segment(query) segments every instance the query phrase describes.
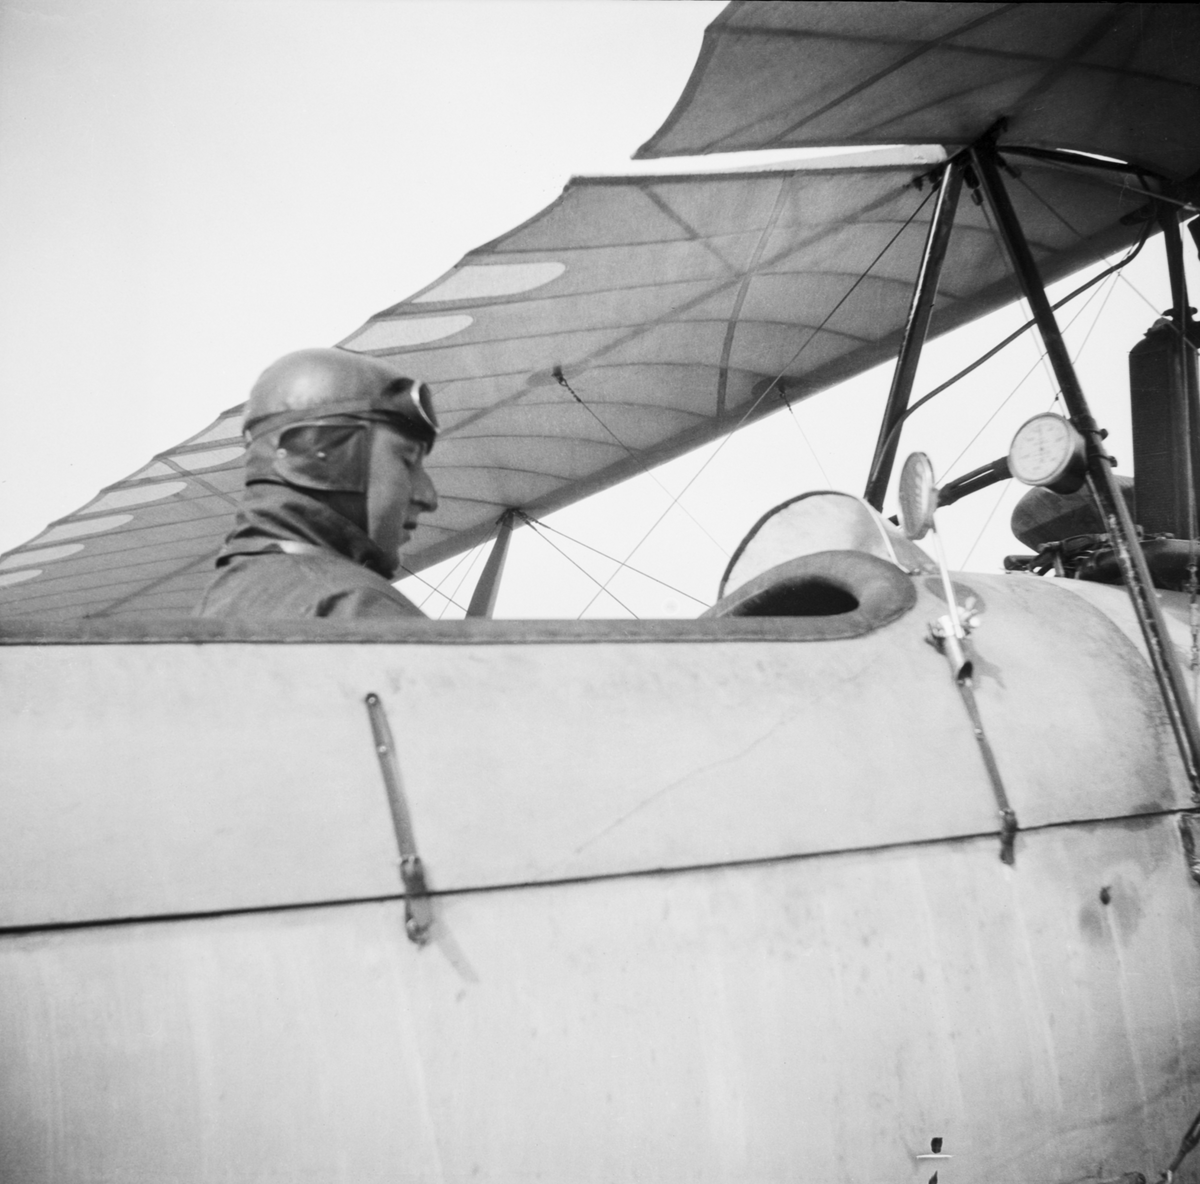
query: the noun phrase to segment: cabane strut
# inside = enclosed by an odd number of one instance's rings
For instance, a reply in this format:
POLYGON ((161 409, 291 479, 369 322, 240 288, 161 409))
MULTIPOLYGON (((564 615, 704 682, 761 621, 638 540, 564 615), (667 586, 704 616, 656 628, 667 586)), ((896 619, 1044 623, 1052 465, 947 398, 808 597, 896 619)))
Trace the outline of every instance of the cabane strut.
MULTIPOLYGON (((979 141, 946 164, 940 180, 937 205, 931 223, 865 494, 866 500, 880 510, 890 477, 899 435, 936 296, 937 285, 964 173, 971 188, 983 196, 995 215, 1002 241, 1037 325, 1072 424, 1085 437, 1088 447, 1088 484, 1109 533, 1122 576, 1134 609, 1193 795, 1200 802, 1200 726, 1187 694, 1184 679, 1168 635, 1133 519, 1119 489, 1113 467, 1071 361, 1031 251, 999 172, 1002 163, 994 140, 1006 124, 1002 119, 979 141)), ((1166 235, 1174 303, 1186 311, 1180 240, 1177 223, 1166 235)))

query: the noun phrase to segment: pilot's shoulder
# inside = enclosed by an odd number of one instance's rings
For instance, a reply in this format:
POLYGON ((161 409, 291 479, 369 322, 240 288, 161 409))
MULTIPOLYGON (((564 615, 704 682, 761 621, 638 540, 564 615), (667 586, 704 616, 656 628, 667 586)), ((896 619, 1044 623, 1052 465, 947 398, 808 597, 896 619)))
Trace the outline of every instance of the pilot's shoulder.
POLYGON ((316 616, 328 619, 377 619, 424 618, 425 614, 410 600, 400 592, 385 583, 385 588, 365 586, 339 591, 323 598, 317 606, 316 616))
POLYGON ((332 552, 314 551, 300 554, 279 552, 234 555, 221 567, 197 609, 196 615, 210 617, 244 616, 282 618, 371 619, 424 616, 417 607, 381 576, 332 552))

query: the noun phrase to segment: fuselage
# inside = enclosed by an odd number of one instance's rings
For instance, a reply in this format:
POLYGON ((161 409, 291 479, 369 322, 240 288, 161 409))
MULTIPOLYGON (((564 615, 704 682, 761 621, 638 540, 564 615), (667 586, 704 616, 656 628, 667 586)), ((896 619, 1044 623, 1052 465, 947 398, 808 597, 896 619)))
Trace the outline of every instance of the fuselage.
MULTIPOLYGON (((927 1180, 940 1165, 958 1181, 1078 1180, 1163 1168, 1200 1099, 1200 905, 1180 833, 1191 800, 1122 589, 1024 576, 954 575, 963 599, 974 596, 981 622, 970 640, 979 713, 1019 824, 1013 867, 1001 862, 996 803, 964 703, 927 629, 945 607, 936 577, 911 575, 916 600, 891 622, 843 637, 825 616, 683 622, 416 622, 376 628, 164 624, 135 635, 70 626, 5 637, 0 948, 0 1178, 24 1182, 117 1180, 927 1180), (377 694, 391 723, 403 792, 434 900, 434 940, 420 947, 406 936, 396 840, 364 698, 377 694)), ((1166 593, 1172 631, 1187 660, 1186 604, 1166 593)))

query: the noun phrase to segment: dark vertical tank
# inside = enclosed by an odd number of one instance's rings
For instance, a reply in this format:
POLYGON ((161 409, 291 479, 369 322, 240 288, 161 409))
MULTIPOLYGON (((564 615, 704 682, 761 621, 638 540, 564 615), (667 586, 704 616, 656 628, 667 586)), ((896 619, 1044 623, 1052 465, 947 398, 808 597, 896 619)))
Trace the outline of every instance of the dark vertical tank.
POLYGON ((1158 320, 1130 352, 1129 360, 1135 481, 1135 520, 1147 534, 1166 533, 1182 539, 1191 536, 1188 507, 1187 457, 1188 439, 1191 435, 1193 483, 1200 479, 1200 450, 1196 443, 1200 430, 1200 402, 1197 398, 1197 344, 1200 328, 1189 316, 1187 329, 1188 343, 1184 349, 1187 373, 1186 389, 1180 379, 1180 342, 1173 318, 1166 316, 1158 320))

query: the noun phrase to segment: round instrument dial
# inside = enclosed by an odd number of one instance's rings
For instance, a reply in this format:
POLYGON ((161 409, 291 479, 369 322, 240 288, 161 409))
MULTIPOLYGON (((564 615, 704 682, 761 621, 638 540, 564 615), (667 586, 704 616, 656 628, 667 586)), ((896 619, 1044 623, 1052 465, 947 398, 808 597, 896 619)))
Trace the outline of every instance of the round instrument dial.
POLYGON ((1013 439, 1008 458, 1011 474, 1025 484, 1048 486, 1060 481, 1072 467, 1076 467, 1084 460, 1084 441, 1074 427, 1062 417, 1051 413, 1045 413, 1032 418, 1019 428, 1013 439))
POLYGON ((923 538, 934 525, 934 514, 937 504, 938 491, 935 486, 932 464, 926 454, 914 451, 907 459, 903 467, 899 484, 899 514, 902 528, 906 536, 913 541, 923 538))

